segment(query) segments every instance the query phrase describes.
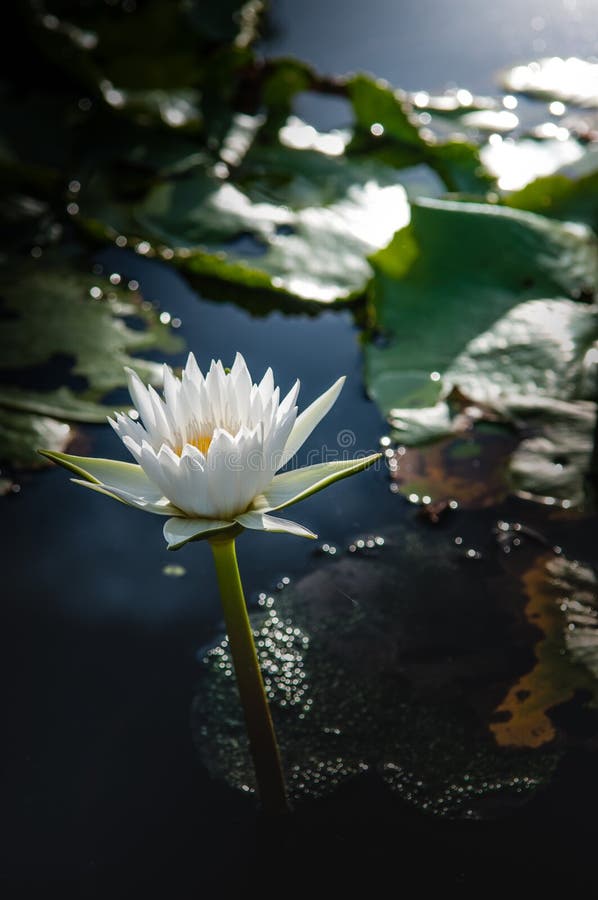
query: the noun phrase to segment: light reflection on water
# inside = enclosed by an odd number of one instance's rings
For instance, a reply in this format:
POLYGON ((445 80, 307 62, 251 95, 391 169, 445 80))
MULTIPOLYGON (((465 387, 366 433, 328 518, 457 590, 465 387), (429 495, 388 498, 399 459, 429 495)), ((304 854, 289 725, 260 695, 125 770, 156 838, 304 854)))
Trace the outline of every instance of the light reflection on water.
MULTIPOLYGON (((598 30, 595 0, 504 0, 499 4, 481 3, 477 0, 459 0, 449 3, 426 0, 410 3, 393 0, 372 0, 367 4, 354 0, 328 0, 324 19, 320 0, 305 0, 300 5, 293 0, 278 0, 274 7, 274 20, 281 25, 263 44, 264 51, 272 55, 295 54, 311 62, 323 72, 370 71, 409 91, 426 90, 436 93, 452 83, 462 85, 473 92, 494 93, 496 73, 513 64, 542 56, 552 55, 589 57, 596 53, 598 30)), ((320 121, 316 127, 330 127, 320 121)))

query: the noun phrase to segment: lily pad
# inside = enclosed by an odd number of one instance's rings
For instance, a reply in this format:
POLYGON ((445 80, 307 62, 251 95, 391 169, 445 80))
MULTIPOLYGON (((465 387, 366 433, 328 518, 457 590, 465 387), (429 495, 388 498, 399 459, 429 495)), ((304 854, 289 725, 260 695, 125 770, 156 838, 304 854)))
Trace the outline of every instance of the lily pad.
POLYGON ((465 433, 447 436, 432 444, 407 447, 401 446, 387 459, 391 480, 412 503, 423 504, 423 512, 435 521, 447 508, 478 509, 496 505, 506 497, 511 487, 509 475, 509 459, 518 442, 512 430, 485 423, 474 428, 464 429, 465 433), (475 468, 475 477, 471 476, 475 468))
POLYGON ((412 223, 397 235, 390 246, 371 259, 376 273, 371 292, 370 312, 377 329, 387 338, 383 345, 373 342, 366 349, 366 379, 368 390, 385 415, 399 406, 426 406, 441 393, 441 379, 430 374, 444 372, 474 337, 485 331, 516 304, 531 298, 572 297, 595 286, 597 258, 591 234, 581 227, 557 223, 540 216, 489 205, 427 199, 412 205, 412 223))
MULTIPOLYGON (((547 575, 558 599, 559 610, 562 614, 565 645, 570 659, 584 668, 594 679, 598 679, 598 582, 594 568, 577 560, 572 560, 562 555, 547 562, 547 575)), ((595 682, 592 689, 593 701, 598 705, 598 690, 595 682)))
POLYGON ((517 681, 497 709, 502 718, 490 726, 500 746, 539 747, 552 741, 557 733, 548 713, 552 708, 571 699, 577 691, 588 691, 594 703, 598 702, 598 688, 596 660, 596 584, 592 571, 563 557, 541 556, 523 576, 524 587, 529 599, 525 613, 530 622, 541 630, 542 636, 535 649, 536 662, 532 670, 517 681))
POLYGON ((584 222, 598 232, 598 155, 595 151, 588 154, 581 160, 587 170, 577 173, 574 165, 547 177, 538 178, 520 190, 511 194, 505 199, 505 203, 512 208, 525 209, 562 220, 584 222))
MULTIPOLYGON (((8 461, 17 468, 40 468, 46 466, 48 462, 36 452, 40 446, 56 451, 64 451, 74 436, 74 431, 68 424, 46 416, 14 411, 0 405, 0 460, 8 461)), ((0 497, 6 492, 2 491, 0 497)))
POLYGON ((123 366, 134 365, 145 376, 155 381, 160 378, 160 366, 147 360, 133 359, 129 352, 157 348, 169 353, 180 349, 180 342, 165 326, 159 325, 154 311, 143 308, 138 294, 117 289, 103 279, 81 273, 69 268, 45 268, 42 262, 0 273, 0 287, 4 317, 0 349, 3 370, 17 370, 46 363, 59 353, 73 359, 72 376, 82 376, 87 383, 82 396, 100 396, 124 384, 123 366), (140 329, 129 327, 126 317, 138 317, 146 327, 140 329))
MULTIPOLYGON (((62 386, 54 390, 38 391, 28 390, 14 386, 0 387, 0 407, 23 412, 33 412, 48 416, 59 418, 68 418, 70 422, 99 423, 106 421, 107 407, 94 401, 81 399, 68 387, 62 386)), ((139 361, 133 360, 134 364, 139 361)))
POLYGON ((589 232, 580 226, 566 225, 529 215, 514 219, 502 208, 427 200, 413 207, 412 224, 395 238, 392 245, 373 260, 377 270, 372 297, 372 311, 378 325, 388 337, 386 344, 366 346, 366 379, 370 393, 392 425, 396 439, 405 444, 415 444, 471 428, 474 419, 499 417, 526 438, 511 461, 513 487, 534 496, 555 496, 572 505, 582 502, 584 475, 590 461, 595 410, 594 343, 598 338, 598 320, 595 307, 569 299, 527 299, 586 296, 595 286, 596 252, 589 232), (464 405, 449 402, 456 389, 465 400, 464 405), (461 415, 468 403, 475 408, 472 415, 461 415))
POLYGON ((425 132, 411 113, 407 98, 402 92, 394 90, 386 82, 376 81, 365 76, 355 76, 348 84, 348 90, 353 106, 356 122, 355 134, 347 153, 364 154, 400 168, 424 162, 439 174, 449 191, 464 191, 470 194, 484 194, 493 184, 493 178, 484 167, 476 147, 462 140, 439 142, 430 134, 425 132))
MULTIPOLYGON (((349 555, 321 566, 278 596, 261 595, 262 610, 253 614, 252 623, 281 747, 290 793, 295 802, 330 793, 345 781, 371 769, 378 772, 391 790, 429 814, 457 819, 492 818, 524 803, 551 775, 559 755, 552 749, 512 751, 497 747, 488 727, 496 696, 512 678, 515 653, 504 654, 504 641, 521 651, 531 639, 527 623, 515 618, 516 591, 506 590, 490 563, 463 563, 445 536, 426 531, 425 540, 412 530, 384 535, 384 545, 360 557, 349 555)), ((214 774, 247 791, 255 786, 227 642, 223 641, 208 652, 193 715, 195 738, 202 761, 214 774)))
POLYGON ((157 363, 131 356, 132 352, 155 349, 175 353, 181 343, 159 322, 155 311, 142 305, 139 295, 116 287, 102 279, 59 265, 46 265, 40 261, 5 267, 0 273, 0 290, 3 325, 0 341, 0 354, 4 383, 0 391, 0 407, 2 436, 1 459, 21 465, 40 464, 34 453, 39 446, 63 449, 70 436, 69 422, 101 422, 111 410, 100 402, 107 393, 126 384, 123 366, 132 366, 154 384, 161 379, 161 368, 157 363), (140 327, 132 328, 127 319, 135 319, 140 327), (56 388, 50 384, 58 379, 56 388))
POLYGON ((116 234, 127 234, 133 242, 142 239, 170 250, 176 262, 195 273, 215 276, 252 287, 265 287, 323 303, 350 298, 362 292, 372 274, 367 255, 385 245, 409 219, 409 205, 397 171, 376 162, 353 162, 313 151, 278 147, 256 149, 245 159, 234 183, 220 181, 200 169, 155 186, 139 204, 111 203, 103 183, 89 184, 81 196, 81 218, 87 228, 112 240, 116 234))
MULTIPOLYGON (((397 436, 403 443, 418 443, 450 433, 468 434, 479 419, 501 419, 519 434, 519 442, 512 436, 501 441, 505 451, 510 445, 509 477, 500 479, 503 490, 516 491, 524 496, 554 503, 556 498, 566 506, 582 506, 585 494, 585 477, 591 463, 596 415, 596 402, 585 398, 595 395, 595 368, 593 343, 598 339, 598 313, 595 308, 565 300, 531 301, 518 305, 488 331, 473 340, 445 372, 443 398, 430 410, 405 409, 392 411, 389 418, 397 436), (457 404, 452 399, 456 392, 462 401, 457 404)), ((493 456, 487 446, 478 465, 486 472, 493 456)), ((420 451, 426 467, 433 466, 434 449, 420 451)), ((496 472, 504 471, 504 454, 496 472)), ((438 492, 427 490, 437 500, 438 492)), ((452 494, 459 500, 461 491, 452 494)))
MULTIPOLYGON (((424 138, 410 116, 408 102, 390 87, 358 75, 334 87, 346 95, 353 106, 355 133, 335 131, 324 135, 291 114, 294 93, 318 81, 313 71, 284 60, 271 65, 260 84, 267 114, 258 116, 235 114, 217 149, 220 158, 211 161, 192 153, 195 163, 160 171, 161 179, 127 180, 119 167, 113 172, 100 168, 82 183, 77 221, 96 237, 112 240, 122 235, 134 246, 142 244, 145 252, 163 254, 197 275, 213 277, 252 288, 263 288, 322 303, 350 299, 363 293, 372 273, 366 256, 387 245, 396 231, 408 222, 409 212, 403 181, 409 186, 413 168, 425 168, 433 180, 433 193, 440 178, 452 189, 484 192, 493 181, 484 170, 475 147, 456 141, 441 144, 424 138), (380 139, 372 132, 372 121, 385 132, 380 139)), ((426 182, 418 176, 418 186, 426 182)))

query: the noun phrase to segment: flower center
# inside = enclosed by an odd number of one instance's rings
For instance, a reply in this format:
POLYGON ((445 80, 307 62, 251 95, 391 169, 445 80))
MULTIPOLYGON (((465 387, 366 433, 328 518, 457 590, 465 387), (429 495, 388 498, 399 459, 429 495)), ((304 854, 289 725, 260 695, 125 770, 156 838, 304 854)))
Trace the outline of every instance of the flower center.
POLYGON ((178 445, 173 448, 175 452, 179 457, 182 454, 184 447, 188 444, 192 445, 205 455, 206 455, 212 440, 212 435, 196 435, 184 442, 185 444, 178 445))

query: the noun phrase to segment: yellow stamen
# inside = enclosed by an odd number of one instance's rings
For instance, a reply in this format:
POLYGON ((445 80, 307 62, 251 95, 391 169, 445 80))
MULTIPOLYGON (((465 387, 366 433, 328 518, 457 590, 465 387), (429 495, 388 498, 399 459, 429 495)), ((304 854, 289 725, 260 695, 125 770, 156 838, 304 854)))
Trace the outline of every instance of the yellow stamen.
POLYGON ((181 456, 183 450, 185 445, 189 444, 197 448, 201 452, 206 455, 212 440, 212 435, 205 435, 201 436, 194 436, 193 438, 189 439, 182 445, 178 445, 174 447, 174 450, 177 455, 181 456))

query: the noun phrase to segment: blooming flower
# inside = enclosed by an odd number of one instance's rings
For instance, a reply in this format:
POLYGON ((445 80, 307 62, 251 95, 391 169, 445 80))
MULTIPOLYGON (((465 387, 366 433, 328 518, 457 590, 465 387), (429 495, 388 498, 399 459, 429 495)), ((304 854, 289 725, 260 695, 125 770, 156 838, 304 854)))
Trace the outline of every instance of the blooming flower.
POLYGON ((242 355, 238 353, 230 371, 214 360, 204 377, 191 353, 179 380, 165 364, 163 400, 152 387, 146 387, 132 370, 127 369, 130 394, 141 422, 119 412, 109 421, 137 463, 81 457, 41 450, 47 457, 78 475, 74 482, 142 510, 168 517, 163 530, 169 549, 177 549, 189 541, 215 537, 229 529, 245 528, 315 537, 311 531, 297 523, 271 515, 335 481, 370 466, 380 454, 352 460, 335 460, 275 474, 290 460, 336 401, 345 379, 340 378, 298 416, 297 400, 299 380, 281 401, 270 367, 258 384, 254 384, 242 355))

